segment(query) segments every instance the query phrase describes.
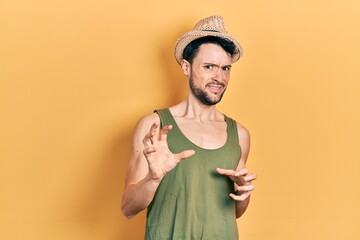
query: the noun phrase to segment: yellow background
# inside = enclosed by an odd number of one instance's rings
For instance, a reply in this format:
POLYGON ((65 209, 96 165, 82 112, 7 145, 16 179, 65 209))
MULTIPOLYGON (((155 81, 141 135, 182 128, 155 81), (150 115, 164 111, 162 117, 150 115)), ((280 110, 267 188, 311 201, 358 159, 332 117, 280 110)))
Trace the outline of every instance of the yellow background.
POLYGON ((120 204, 124 183, 124 175, 129 159, 131 135, 138 118, 154 109, 175 104, 184 97, 187 83, 173 56, 173 47, 178 36, 192 28, 197 20, 216 13, 223 16, 229 32, 240 40, 245 50, 245 56, 233 67, 230 87, 218 109, 247 126, 252 135, 252 146, 248 167, 259 175, 249 209, 238 222, 241 240, 302 240, 306 239, 353 240, 360 238, 360 175, 360 127, 360 4, 358 0, 252 1, 214 1, 174 0, 149 1, 79 0, 51 1, 0 0, 0 11, 0 240, 55 240, 142 239, 144 233, 145 211, 130 221, 120 214, 120 204))

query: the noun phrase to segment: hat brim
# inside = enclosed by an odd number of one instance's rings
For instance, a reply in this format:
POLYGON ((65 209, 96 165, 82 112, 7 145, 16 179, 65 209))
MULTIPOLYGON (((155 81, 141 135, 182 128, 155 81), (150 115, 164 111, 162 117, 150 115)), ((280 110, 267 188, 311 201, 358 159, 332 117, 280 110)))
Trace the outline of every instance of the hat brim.
POLYGON ((186 33, 179 38, 176 44, 174 53, 177 61, 180 65, 183 58, 183 52, 186 46, 191 42, 199 38, 209 36, 213 36, 223 38, 228 40, 234 43, 237 49, 236 48, 236 52, 232 57, 232 63, 236 62, 243 54, 243 49, 241 45, 235 38, 230 35, 226 33, 217 32, 213 31, 192 31, 186 33))

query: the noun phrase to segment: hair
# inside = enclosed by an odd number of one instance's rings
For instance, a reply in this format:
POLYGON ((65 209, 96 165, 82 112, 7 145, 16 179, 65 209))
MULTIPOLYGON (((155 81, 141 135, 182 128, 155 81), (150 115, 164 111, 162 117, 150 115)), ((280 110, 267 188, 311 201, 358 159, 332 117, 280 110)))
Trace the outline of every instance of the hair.
POLYGON ((224 38, 219 37, 215 36, 206 36, 194 40, 188 44, 185 48, 183 52, 183 59, 187 60, 190 64, 192 64, 194 59, 197 55, 199 48, 202 44, 206 44, 208 43, 215 44, 219 46, 232 56, 238 53, 238 51, 234 43, 224 38))

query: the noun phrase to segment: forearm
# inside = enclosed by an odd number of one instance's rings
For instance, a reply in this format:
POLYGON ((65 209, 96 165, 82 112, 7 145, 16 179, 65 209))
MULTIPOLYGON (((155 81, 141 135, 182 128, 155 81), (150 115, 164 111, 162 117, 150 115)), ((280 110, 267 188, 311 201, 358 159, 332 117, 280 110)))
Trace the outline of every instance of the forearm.
POLYGON ((128 218, 132 218, 138 213, 146 208, 151 202, 160 183, 160 181, 151 179, 148 175, 145 178, 136 184, 130 184, 127 186, 123 195, 122 202, 121 210, 124 215, 128 218))
POLYGON ((240 201, 236 201, 236 218, 240 218, 243 215, 247 208, 249 204, 250 200, 250 196, 245 199, 246 200, 240 201))

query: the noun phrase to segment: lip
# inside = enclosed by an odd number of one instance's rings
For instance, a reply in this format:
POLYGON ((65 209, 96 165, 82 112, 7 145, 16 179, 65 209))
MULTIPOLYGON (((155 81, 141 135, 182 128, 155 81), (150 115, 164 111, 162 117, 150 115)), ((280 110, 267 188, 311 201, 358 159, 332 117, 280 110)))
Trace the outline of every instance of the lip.
POLYGON ((222 92, 223 88, 224 87, 218 84, 209 84, 208 87, 212 93, 213 92, 214 94, 218 94, 222 92))

